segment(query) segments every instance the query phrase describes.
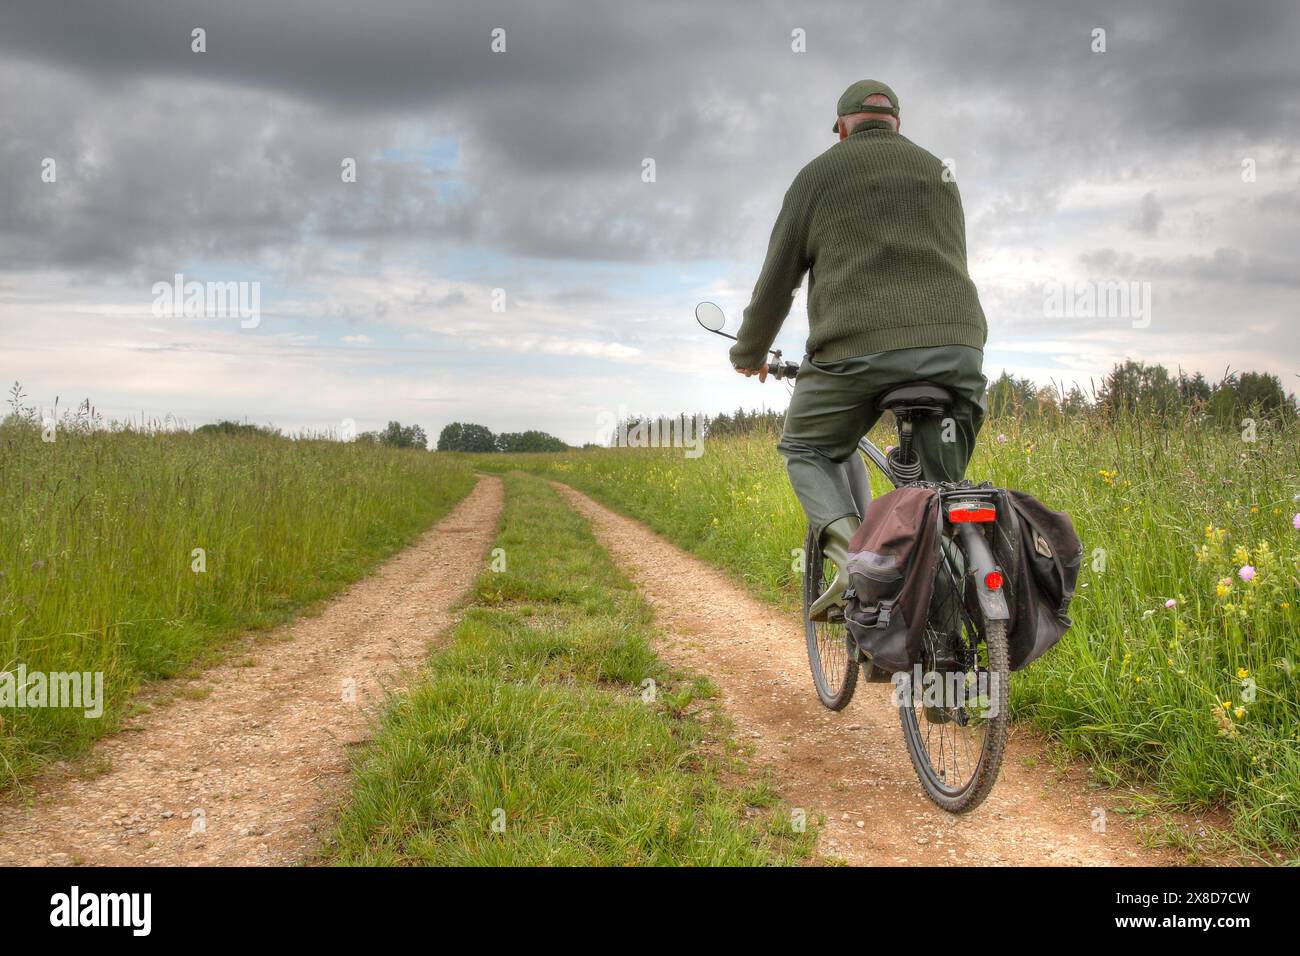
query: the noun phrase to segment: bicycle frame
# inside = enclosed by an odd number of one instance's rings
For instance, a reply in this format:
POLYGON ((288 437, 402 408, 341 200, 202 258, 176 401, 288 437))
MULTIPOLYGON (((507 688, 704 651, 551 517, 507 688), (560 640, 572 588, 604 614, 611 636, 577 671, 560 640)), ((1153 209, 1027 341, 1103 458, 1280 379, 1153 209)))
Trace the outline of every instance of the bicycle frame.
POLYGON ((894 486, 898 488, 898 483, 889 468, 886 454, 864 436, 858 441, 858 448, 883 474, 894 486))
MULTIPOLYGON (((974 593, 987 620, 1008 621, 1010 616, 1005 594, 1000 590, 992 590, 985 583, 987 576, 998 568, 987 538, 973 523, 948 524, 944 532, 952 536, 960 536, 970 566, 966 573, 974 576, 974 593)), ((858 442, 858 448, 883 474, 896 489, 901 484, 890 471, 887 455, 864 435, 858 442)), ((951 496, 966 498, 984 498, 989 496, 987 491, 977 490, 947 491, 940 490, 941 510, 945 499, 951 496)), ((953 570, 947 550, 940 548, 941 559, 953 570)), ((860 510, 864 510, 865 502, 859 502, 860 510)))

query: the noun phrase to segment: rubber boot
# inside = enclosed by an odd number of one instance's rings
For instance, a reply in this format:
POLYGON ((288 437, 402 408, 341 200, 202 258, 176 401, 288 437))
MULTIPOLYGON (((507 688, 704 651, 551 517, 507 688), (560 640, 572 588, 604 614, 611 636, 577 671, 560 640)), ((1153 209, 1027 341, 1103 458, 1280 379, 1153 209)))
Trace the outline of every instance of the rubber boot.
POLYGON ((849 587, 849 578, 846 570, 850 543, 861 522, 857 516, 845 516, 826 526, 822 533, 822 549, 824 557, 832 562, 836 569, 835 577, 825 591, 810 607, 809 619, 813 621, 825 621, 831 608, 845 604, 844 595, 849 587))

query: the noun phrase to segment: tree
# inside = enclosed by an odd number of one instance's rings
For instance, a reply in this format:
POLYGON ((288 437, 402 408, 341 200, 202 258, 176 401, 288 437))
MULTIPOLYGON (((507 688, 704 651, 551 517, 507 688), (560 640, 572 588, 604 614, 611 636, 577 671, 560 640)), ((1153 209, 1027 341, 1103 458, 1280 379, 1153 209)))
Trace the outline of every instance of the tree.
POLYGON ((1181 399, 1184 405, 1189 407, 1202 405, 1208 402, 1212 393, 1212 388, 1202 373, 1198 371, 1194 376, 1190 377, 1180 370, 1178 380, 1178 386, 1181 399))
POLYGON ((1002 374, 988 389, 987 405, 990 417, 998 417, 1023 413, 1031 415, 1036 412, 1038 392, 1033 382, 1027 378, 1017 379, 1004 370, 1002 374))
POLYGON ((437 451, 492 452, 497 450, 495 435, 483 425, 456 422, 445 426, 440 434, 437 445, 437 451))
POLYGON ((496 436, 496 447, 498 451, 510 453, 531 452, 545 452, 566 451, 569 446, 560 439, 547 433, 535 430, 530 430, 519 433, 502 433, 496 436))
POLYGON ((427 436, 423 428, 418 425, 403 426, 398 421, 390 421, 386 427, 377 436, 379 442, 392 447, 403 448, 417 447, 421 449, 427 449, 427 436))
POLYGON ((1090 405, 1088 398, 1076 383, 1069 390, 1061 400, 1061 411, 1068 416, 1081 415, 1089 409, 1090 405))
POLYGON ((1211 412, 1217 419, 1235 422, 1245 416, 1277 417, 1296 413, 1296 401, 1294 396, 1285 393, 1277 376, 1266 373, 1247 372, 1239 374, 1232 373, 1216 384, 1210 397, 1209 404, 1211 412))
POLYGON ((260 426, 247 423, 240 423, 228 420, 223 420, 203 425, 195 429, 195 434, 249 435, 279 435, 279 430, 268 426, 260 426))
POLYGON ((1295 399, 1284 392, 1279 378, 1271 374, 1259 372, 1243 372, 1238 383, 1238 400, 1241 407, 1248 410, 1271 416, 1295 411, 1295 399))
POLYGON ((1164 365, 1149 365, 1130 359, 1121 364, 1117 364, 1105 378, 1099 396, 1099 403, 1108 415, 1139 411, 1165 415, 1175 411, 1182 402, 1178 384, 1173 380, 1164 365))

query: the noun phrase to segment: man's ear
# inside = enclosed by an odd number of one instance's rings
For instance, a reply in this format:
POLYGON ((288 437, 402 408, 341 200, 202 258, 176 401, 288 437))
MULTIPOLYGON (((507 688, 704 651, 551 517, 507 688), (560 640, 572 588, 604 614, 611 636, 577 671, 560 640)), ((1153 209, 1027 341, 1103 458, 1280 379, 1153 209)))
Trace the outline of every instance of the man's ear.
POLYGON ((848 133, 845 121, 842 116, 837 119, 838 127, 838 137, 841 142, 847 138, 848 133))

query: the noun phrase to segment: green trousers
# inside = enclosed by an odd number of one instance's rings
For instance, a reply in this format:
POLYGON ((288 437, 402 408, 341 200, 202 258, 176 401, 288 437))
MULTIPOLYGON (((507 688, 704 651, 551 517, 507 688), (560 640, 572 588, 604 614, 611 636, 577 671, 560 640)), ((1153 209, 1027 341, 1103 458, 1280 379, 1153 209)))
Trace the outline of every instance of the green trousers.
POLYGON ((954 394, 954 403, 947 416, 921 416, 914 420, 914 445, 920 456, 924 479, 934 481, 957 481, 963 477, 985 414, 985 378, 982 373, 982 351, 971 347, 958 345, 894 350, 823 364, 806 357, 801 365, 778 449, 786 459, 790 481, 813 527, 820 530, 841 517, 861 514, 869 499, 864 464, 856 449, 858 441, 883 414, 875 406, 880 397, 895 386, 924 381, 943 386, 954 394))

